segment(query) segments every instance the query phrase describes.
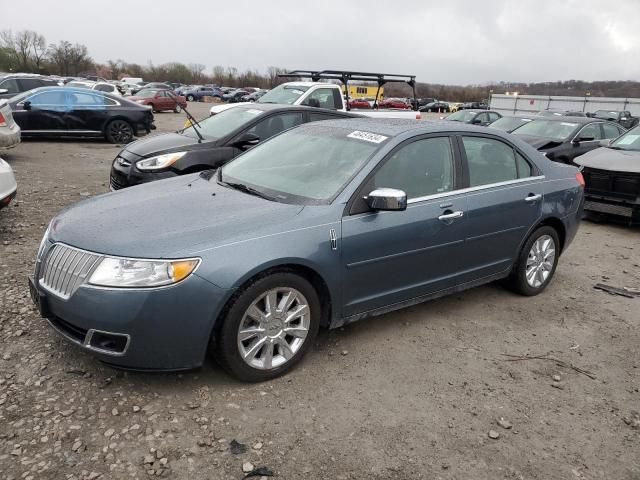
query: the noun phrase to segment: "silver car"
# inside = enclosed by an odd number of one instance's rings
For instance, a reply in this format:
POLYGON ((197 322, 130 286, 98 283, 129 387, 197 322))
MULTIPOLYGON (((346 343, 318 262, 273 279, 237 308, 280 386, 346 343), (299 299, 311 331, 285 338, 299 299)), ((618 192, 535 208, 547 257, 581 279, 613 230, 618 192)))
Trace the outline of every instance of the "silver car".
POLYGON ((20 143, 21 137, 21 129, 16 123, 13 118, 11 109, 6 100, 0 100, 0 148, 12 147, 20 143))

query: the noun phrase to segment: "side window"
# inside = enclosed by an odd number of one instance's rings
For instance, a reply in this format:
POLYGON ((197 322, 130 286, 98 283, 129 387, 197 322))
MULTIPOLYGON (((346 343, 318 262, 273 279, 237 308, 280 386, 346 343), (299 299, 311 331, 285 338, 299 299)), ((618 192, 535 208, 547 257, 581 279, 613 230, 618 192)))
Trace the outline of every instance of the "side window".
POLYGON ((65 100, 66 100, 64 91, 55 90, 41 93, 28 98, 25 100, 31 102, 32 108, 55 107, 64 107, 66 104, 65 100))
POLYGON ((334 95, 333 93, 334 89, 326 88, 319 88, 311 93, 303 103, 305 105, 316 107, 331 109, 337 109, 338 107, 335 101, 334 95))
POLYGON ((447 136, 418 140, 403 147, 394 153, 374 175, 370 182, 370 190, 377 188, 395 188, 405 191, 409 199, 450 191, 453 189, 454 182, 453 177, 453 158, 450 140, 447 136))
POLYGON ((19 90, 17 82, 15 79, 7 79, 0 83, 0 89, 5 89, 9 91, 6 93, 19 93, 19 90))
MULTIPOLYGON (((512 180, 519 178, 515 154, 513 148, 506 144, 500 141, 488 138, 480 137, 464 137, 462 138, 467 160, 471 187, 484 185, 512 180)), ((526 167, 523 165, 524 174, 521 176, 526 176, 526 167)), ((530 165, 528 175, 532 175, 530 165)))
POLYGON ((619 129, 615 125, 609 124, 603 124, 604 138, 609 139, 616 138, 620 133, 619 129))
POLYGON ((490 121, 493 122, 499 119, 500 117, 499 115, 493 112, 490 112, 488 113, 490 121))
POLYGON ((44 86, 48 86, 47 83, 41 80, 35 79, 20 79, 19 82, 21 86, 21 91, 26 91, 30 90, 44 86))
POLYGON ((477 115, 474 120, 474 123, 478 123, 481 124, 489 122, 489 117, 487 113, 481 113, 477 115))
POLYGON ((600 124, 590 124, 586 126, 579 132, 578 137, 580 138, 597 140, 602 139, 601 129, 600 128, 600 124))
POLYGON ((101 106, 105 105, 105 97, 97 94, 83 93, 74 92, 70 96, 71 104, 75 106, 84 107, 88 107, 101 106))
POLYGON ((533 175, 533 171, 531 166, 527 160, 520 154, 516 152, 516 163, 518 178, 524 178, 529 177, 533 175))
POLYGON ((285 114, 275 115, 266 118, 256 124, 255 126, 248 130, 248 133, 252 133, 256 135, 263 141, 285 130, 303 123, 303 117, 302 113, 289 113, 285 114))
POLYGON ((95 86, 95 90, 106 92, 113 92, 113 87, 109 85, 102 84, 95 86))

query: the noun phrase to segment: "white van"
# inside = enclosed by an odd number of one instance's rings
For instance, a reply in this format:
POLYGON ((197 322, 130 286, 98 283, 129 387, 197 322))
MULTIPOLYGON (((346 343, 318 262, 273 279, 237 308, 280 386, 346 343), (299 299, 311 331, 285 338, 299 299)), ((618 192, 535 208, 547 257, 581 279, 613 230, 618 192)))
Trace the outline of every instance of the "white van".
POLYGON ((120 78, 120 82, 128 84, 139 84, 143 82, 143 79, 139 77, 123 77, 121 80, 120 78))

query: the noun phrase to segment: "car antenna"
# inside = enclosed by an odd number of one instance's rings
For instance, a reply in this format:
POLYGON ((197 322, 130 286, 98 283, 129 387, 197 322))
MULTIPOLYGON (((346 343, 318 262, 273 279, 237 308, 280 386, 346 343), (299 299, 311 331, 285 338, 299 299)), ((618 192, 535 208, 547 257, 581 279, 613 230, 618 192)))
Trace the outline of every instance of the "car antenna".
MULTIPOLYGON (((199 131, 195 126, 196 124, 200 129, 201 127, 199 123, 188 111, 186 107, 181 108, 186 114, 190 122, 190 126, 192 126, 195 132, 199 138, 198 143, 201 143, 204 139, 204 138, 199 131)), ((167 93, 174 101, 177 106, 178 102, 177 98, 173 92, 168 90, 167 93)))

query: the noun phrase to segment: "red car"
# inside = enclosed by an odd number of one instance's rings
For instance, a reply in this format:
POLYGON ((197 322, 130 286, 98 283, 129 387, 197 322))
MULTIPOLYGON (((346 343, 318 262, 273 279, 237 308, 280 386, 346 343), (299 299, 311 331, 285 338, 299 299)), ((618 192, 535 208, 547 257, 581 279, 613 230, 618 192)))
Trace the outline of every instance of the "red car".
POLYGON ((129 97, 130 100, 140 104, 150 106, 154 112, 169 110, 179 113, 181 109, 187 107, 186 97, 173 94, 170 90, 160 89, 142 89, 134 96, 129 97))
POLYGON ((379 108, 383 108, 404 109, 410 109, 412 108, 410 104, 403 100, 395 98, 386 99, 379 102, 379 108))
POLYGON ((349 107, 355 109, 370 109, 371 107, 370 103, 366 100, 361 98, 359 98, 354 99, 350 99, 349 102, 349 107))

